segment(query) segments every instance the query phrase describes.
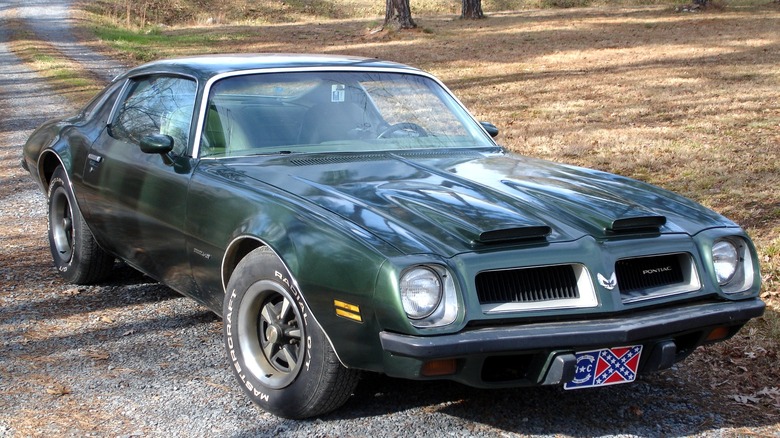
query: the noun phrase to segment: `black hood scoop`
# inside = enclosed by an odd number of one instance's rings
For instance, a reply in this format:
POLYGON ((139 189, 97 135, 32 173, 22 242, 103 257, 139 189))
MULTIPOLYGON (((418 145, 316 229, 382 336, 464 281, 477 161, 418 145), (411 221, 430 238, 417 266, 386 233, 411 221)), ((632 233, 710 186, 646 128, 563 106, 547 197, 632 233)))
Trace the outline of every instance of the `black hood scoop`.
POLYGON ((659 232, 661 227, 665 225, 667 220, 665 216, 657 215, 647 215, 643 216, 626 217, 615 219, 606 230, 615 233, 655 232, 659 232))
POLYGON ((476 241, 482 244, 494 244, 506 242, 540 240, 546 238, 552 231, 549 226, 523 226, 518 227, 485 231, 480 233, 476 241))

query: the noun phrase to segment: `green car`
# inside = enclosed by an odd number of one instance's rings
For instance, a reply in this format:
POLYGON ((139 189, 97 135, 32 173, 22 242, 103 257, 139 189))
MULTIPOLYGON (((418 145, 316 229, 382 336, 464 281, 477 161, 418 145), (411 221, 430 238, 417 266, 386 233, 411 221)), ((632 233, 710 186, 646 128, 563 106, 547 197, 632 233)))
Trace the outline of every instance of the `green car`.
POLYGON ((484 389, 554 384, 572 390, 634 381, 637 375, 671 367, 701 345, 731 338, 748 320, 763 314, 758 259, 750 238, 733 222, 683 197, 626 177, 514 155, 493 142, 499 130, 489 123, 477 122, 439 80, 416 68, 371 59, 309 55, 224 55, 158 61, 138 67, 118 77, 76 116, 48 122, 33 133, 24 148, 23 165, 48 197, 49 243, 56 267, 67 281, 82 285, 107 279, 117 258, 223 316, 226 357, 241 389, 262 409, 287 418, 313 417, 336 409, 351 396, 362 370, 415 380, 448 379, 484 389))

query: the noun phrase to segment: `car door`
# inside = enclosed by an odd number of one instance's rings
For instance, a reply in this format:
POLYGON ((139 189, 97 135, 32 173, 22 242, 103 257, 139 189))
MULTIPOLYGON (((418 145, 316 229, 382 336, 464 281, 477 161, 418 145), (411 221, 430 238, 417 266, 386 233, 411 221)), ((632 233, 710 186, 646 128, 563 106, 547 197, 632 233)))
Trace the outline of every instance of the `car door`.
POLYGON ((92 145, 84 171, 85 198, 90 212, 90 225, 93 233, 104 248, 149 275, 181 291, 189 290, 191 278, 183 229, 186 210, 187 188, 191 175, 192 161, 188 156, 190 131, 195 103, 197 83, 189 78, 165 75, 150 75, 130 79, 114 110, 109 125, 92 145), (140 147, 141 139, 152 134, 165 134, 173 138, 173 150, 167 154, 144 153, 140 147))

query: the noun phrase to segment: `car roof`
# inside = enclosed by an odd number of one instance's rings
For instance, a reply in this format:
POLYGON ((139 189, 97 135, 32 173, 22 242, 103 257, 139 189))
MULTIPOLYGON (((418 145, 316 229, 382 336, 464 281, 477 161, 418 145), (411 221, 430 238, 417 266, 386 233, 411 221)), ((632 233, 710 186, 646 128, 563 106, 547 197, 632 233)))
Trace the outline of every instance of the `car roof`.
POLYGON ((335 55, 305 54, 220 54, 168 59, 151 62, 132 69, 122 76, 134 76, 155 73, 182 73, 205 79, 224 73, 253 70, 289 68, 357 68, 397 69, 418 72, 418 69, 397 63, 370 58, 335 55))

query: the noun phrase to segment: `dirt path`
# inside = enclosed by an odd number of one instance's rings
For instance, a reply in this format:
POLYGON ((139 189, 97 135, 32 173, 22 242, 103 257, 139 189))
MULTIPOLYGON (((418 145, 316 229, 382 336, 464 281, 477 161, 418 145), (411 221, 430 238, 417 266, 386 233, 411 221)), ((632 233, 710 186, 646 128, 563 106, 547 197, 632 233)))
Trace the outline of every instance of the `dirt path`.
POLYGON ((7 49, 8 34, 2 24, 11 14, 24 19, 39 37, 53 41, 66 55, 107 77, 113 76, 119 65, 81 47, 69 32, 68 0, 0 0, 0 239, 0 436, 363 436, 583 436, 778 435, 778 419, 735 405, 728 395, 696 382, 695 369, 685 367, 643 378, 635 384, 567 394, 557 388, 522 390, 480 391, 449 383, 416 383, 369 376, 343 409, 322 419, 298 422, 281 420, 253 408, 233 383, 222 348, 220 320, 203 308, 125 267, 119 267, 111 283, 100 286, 77 288, 62 283, 52 268, 46 240, 46 206, 42 195, 19 166, 20 150, 29 133, 46 119, 71 111, 66 101, 49 90, 43 81, 25 66, 7 49))
POLYGON ((93 72, 107 82, 124 70, 126 66, 101 54, 97 53, 80 43, 74 32, 76 18, 74 18, 71 10, 72 0, 12 0, 4 3, 10 4, 16 9, 18 18, 24 20, 32 31, 41 39, 48 41, 67 57, 80 64, 86 69, 93 72))

